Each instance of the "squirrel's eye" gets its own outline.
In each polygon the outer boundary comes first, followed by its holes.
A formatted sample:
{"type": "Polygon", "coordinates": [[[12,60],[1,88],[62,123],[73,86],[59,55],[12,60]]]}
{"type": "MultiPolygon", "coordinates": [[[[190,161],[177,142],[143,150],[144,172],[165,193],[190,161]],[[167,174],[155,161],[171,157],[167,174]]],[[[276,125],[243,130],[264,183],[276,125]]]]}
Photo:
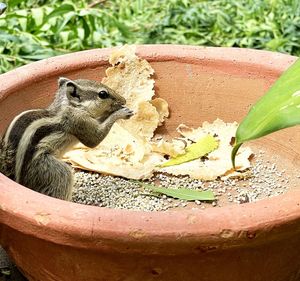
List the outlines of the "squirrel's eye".
{"type": "Polygon", "coordinates": [[[102,89],[99,93],[99,97],[102,99],[105,99],[109,97],[109,95],[107,91],[103,90],[102,89]]]}

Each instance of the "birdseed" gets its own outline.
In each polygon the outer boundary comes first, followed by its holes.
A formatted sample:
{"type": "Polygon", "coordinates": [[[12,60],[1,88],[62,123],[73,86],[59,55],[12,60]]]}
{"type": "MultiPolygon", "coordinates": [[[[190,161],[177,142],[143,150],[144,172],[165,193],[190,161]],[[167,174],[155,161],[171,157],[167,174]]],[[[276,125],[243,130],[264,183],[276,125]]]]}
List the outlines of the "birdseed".
{"type": "Polygon", "coordinates": [[[102,207],[122,209],[140,210],[147,211],[166,211],[170,209],[197,208],[201,209],[224,206],[231,204],[241,204],[255,202],[267,198],[283,194],[293,185],[295,188],[299,183],[300,177],[298,172],[296,176],[289,175],[284,169],[280,170],[277,165],[274,159],[270,160],[265,160],[265,152],[260,151],[257,156],[252,168],[250,169],[247,178],[219,180],[211,181],[207,182],[193,179],[187,176],[178,177],[161,174],[157,174],[144,182],[154,184],[168,188],[175,188],[182,187],[201,191],[212,190],[217,200],[210,203],[197,200],[190,202],[169,197],[165,195],[154,194],[151,190],[146,189],[135,182],[122,178],[90,172],[80,171],[82,170],[75,171],[75,185],[72,200],[77,203],[102,207]]]}

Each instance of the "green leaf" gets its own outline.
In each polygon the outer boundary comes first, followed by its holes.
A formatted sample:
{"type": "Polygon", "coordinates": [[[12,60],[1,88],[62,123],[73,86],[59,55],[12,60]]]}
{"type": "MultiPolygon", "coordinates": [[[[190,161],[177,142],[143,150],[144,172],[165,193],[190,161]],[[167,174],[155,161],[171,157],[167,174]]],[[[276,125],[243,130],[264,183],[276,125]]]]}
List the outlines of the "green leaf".
{"type": "Polygon", "coordinates": [[[19,16],[18,21],[22,30],[22,31],[26,31],[28,18],[28,14],[26,10],[20,10],[15,13],[19,16]]]}
{"type": "Polygon", "coordinates": [[[138,183],[144,187],[158,193],[164,194],[171,197],[178,199],[190,201],[198,200],[203,201],[211,201],[215,200],[215,197],[212,191],[209,190],[205,191],[199,191],[190,189],[182,188],[175,189],[159,187],[156,186],[151,184],[146,184],[139,181],[134,181],[134,182],[138,183]]]}
{"type": "Polygon", "coordinates": [[[36,26],[38,26],[42,24],[43,23],[44,13],[43,9],[41,8],[36,8],[31,10],[32,16],[34,20],[36,26]]]}
{"type": "Polygon", "coordinates": [[[123,36],[126,38],[130,38],[132,35],[132,34],[129,28],[126,24],[121,22],[115,18],[113,18],[114,23],[115,25],[123,36]]]}
{"type": "Polygon", "coordinates": [[[63,54],[58,52],[56,53],[53,51],[46,50],[43,52],[44,51],[38,52],[36,53],[38,54],[26,55],[21,56],[22,58],[35,61],[38,60],[40,60],[45,59],[59,54],[63,54]]]}
{"type": "Polygon", "coordinates": [[[67,13],[74,11],[75,11],[75,7],[71,4],[62,4],[51,12],[50,14],[46,16],[44,22],[46,22],[50,19],[54,17],[56,17],[64,15],[67,13]]]}
{"type": "Polygon", "coordinates": [[[300,61],[299,59],[285,71],[268,91],[250,110],[248,114],[237,128],[235,146],[232,152],[232,159],[233,167],[235,164],[235,158],[239,148],[244,142],[256,139],[279,130],[300,124],[300,61]]]}
{"type": "Polygon", "coordinates": [[[84,35],[84,39],[87,39],[89,36],[91,32],[90,29],[89,25],[84,17],[81,17],[82,25],[83,25],[84,35]]]}
{"type": "Polygon", "coordinates": [[[11,8],[13,8],[19,4],[26,1],[27,0],[9,0],[9,3],[8,3],[11,8]]]}
{"type": "Polygon", "coordinates": [[[60,34],[65,27],[70,21],[72,18],[76,16],[76,13],[74,12],[70,12],[64,15],[64,19],[60,24],[57,29],[55,33],[58,34],[60,34]]]}
{"type": "Polygon", "coordinates": [[[216,149],[218,146],[218,142],[213,136],[209,135],[207,135],[199,140],[195,143],[192,144],[185,149],[186,153],[173,158],[166,162],[161,164],[160,167],[166,167],[180,164],[194,160],[200,158],[216,149]]]}

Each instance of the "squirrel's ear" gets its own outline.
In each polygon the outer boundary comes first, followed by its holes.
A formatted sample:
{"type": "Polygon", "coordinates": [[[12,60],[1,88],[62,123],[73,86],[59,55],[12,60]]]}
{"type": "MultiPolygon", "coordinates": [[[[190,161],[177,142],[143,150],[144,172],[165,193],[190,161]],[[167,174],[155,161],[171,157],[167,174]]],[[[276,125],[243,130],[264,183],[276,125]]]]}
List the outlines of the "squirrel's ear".
{"type": "Polygon", "coordinates": [[[79,92],[77,87],[76,83],[73,82],[73,81],[70,81],[66,82],[66,93],[69,100],[74,99],[81,101],[80,100],[80,96],[78,92],[79,92]]]}
{"type": "Polygon", "coordinates": [[[59,77],[58,82],[58,86],[61,87],[67,83],[67,82],[71,81],[73,81],[69,79],[64,77],[59,77]]]}
{"type": "Polygon", "coordinates": [[[69,100],[73,99],[80,100],[80,95],[78,93],[78,88],[77,83],[67,78],[61,77],[60,77],[58,81],[59,87],[66,87],[66,94],[69,100]]]}

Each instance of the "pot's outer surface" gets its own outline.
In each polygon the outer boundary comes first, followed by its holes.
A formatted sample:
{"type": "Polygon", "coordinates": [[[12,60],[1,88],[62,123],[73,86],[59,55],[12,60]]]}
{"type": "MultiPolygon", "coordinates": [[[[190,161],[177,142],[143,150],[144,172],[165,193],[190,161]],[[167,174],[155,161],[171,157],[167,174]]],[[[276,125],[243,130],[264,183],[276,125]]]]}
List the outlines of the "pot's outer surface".
{"type": "MultiPolygon", "coordinates": [[[[300,279],[300,192],[299,185],[283,195],[253,203],[217,208],[160,212],[149,212],[118,210],[80,205],[51,198],[32,191],[19,185],[0,174],[0,242],[29,279],[43,281],[85,281],[89,280],[114,281],[166,280],[179,281],[295,281],[300,279]]],[[[155,70],[156,89],[157,95],[166,99],[171,107],[171,117],[161,132],[172,135],[179,123],[198,126],[204,121],[212,121],[219,117],[227,122],[240,121],[252,105],[296,58],[282,54],[244,49],[212,48],[166,45],[147,45],[138,47],[138,54],[148,60],[155,70]]],[[[62,76],[101,80],[108,65],[107,60],[112,49],[99,49],[61,56],[30,64],[0,76],[0,128],[2,132],[15,115],[26,109],[45,106],[50,103],[56,89],[57,77],[62,76]]],[[[300,131],[297,126],[271,135],[255,142],[269,152],[280,156],[287,170],[299,169],[300,157],[300,131]]]]}

